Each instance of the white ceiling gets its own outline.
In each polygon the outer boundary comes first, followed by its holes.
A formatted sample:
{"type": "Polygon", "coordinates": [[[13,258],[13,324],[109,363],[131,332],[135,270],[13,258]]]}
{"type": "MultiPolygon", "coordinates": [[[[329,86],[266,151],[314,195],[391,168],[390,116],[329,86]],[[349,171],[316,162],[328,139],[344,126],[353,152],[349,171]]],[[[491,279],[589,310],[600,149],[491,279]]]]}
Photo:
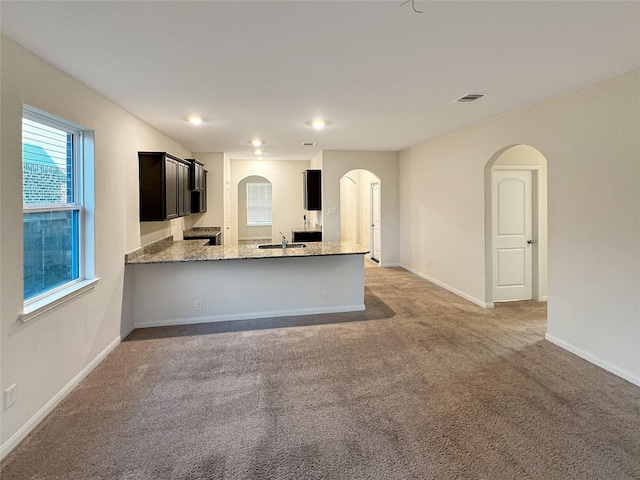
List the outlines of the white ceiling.
{"type": "Polygon", "coordinates": [[[640,2],[603,1],[524,2],[520,1],[415,1],[418,15],[400,1],[201,1],[193,2],[1,1],[1,32],[97,91],[194,152],[223,151],[235,159],[254,158],[248,141],[256,136],[266,140],[264,159],[310,159],[318,150],[400,150],[430,138],[624,72],[640,66],[640,2]],[[451,102],[470,91],[489,94],[471,105],[451,102]],[[319,132],[305,123],[315,117],[326,117],[332,124],[319,132]],[[185,120],[190,114],[201,114],[206,123],[195,127],[185,120]],[[305,141],[317,142],[316,147],[301,147],[305,141]]]}

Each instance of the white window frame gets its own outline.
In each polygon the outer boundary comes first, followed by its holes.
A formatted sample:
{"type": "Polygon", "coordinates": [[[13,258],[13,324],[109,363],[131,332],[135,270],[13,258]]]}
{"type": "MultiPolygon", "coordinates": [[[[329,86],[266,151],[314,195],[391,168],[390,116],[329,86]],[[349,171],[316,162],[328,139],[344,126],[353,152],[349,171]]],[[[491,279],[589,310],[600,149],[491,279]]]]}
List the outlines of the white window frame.
{"type": "Polygon", "coordinates": [[[246,206],[247,214],[246,227],[265,227],[272,226],[273,222],[273,196],[272,183],[264,181],[262,182],[257,182],[248,182],[246,185],[246,206]],[[249,213],[251,208],[250,201],[249,202],[250,197],[249,193],[252,185],[267,185],[271,186],[271,221],[268,223],[263,223],[251,222],[249,213]]]}
{"type": "Polygon", "coordinates": [[[99,280],[95,275],[94,248],[94,190],[93,186],[94,158],[94,151],[93,132],[74,123],[52,115],[33,107],[24,105],[22,117],[73,134],[73,184],[74,194],[73,203],[54,205],[48,204],[44,205],[32,204],[23,205],[23,214],[30,213],[61,211],[78,211],[78,278],[28,299],[24,301],[23,311],[20,315],[20,320],[24,323],[64,303],[93,288],[99,280]]]}

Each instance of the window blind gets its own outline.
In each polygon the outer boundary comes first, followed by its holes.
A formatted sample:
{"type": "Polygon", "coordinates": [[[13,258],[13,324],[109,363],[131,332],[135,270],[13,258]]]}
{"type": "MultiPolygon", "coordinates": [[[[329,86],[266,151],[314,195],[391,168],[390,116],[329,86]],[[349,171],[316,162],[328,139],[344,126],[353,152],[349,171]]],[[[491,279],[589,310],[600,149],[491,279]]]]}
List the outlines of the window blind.
{"type": "Polygon", "coordinates": [[[269,183],[247,183],[247,226],[263,226],[272,224],[272,185],[269,183]]]}

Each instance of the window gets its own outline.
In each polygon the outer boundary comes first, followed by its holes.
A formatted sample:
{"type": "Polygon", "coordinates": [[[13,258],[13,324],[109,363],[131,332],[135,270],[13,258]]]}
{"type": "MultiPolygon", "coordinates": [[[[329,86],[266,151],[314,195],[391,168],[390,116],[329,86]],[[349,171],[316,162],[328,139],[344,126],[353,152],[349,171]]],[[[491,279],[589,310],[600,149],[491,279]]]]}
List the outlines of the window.
{"type": "Polygon", "coordinates": [[[269,183],[247,183],[247,226],[267,226],[272,225],[272,185],[269,183]]]}
{"type": "Polygon", "coordinates": [[[72,124],[26,106],[23,111],[22,132],[23,202],[23,266],[25,313],[39,309],[45,304],[57,301],[84,286],[83,282],[93,274],[93,262],[87,262],[87,253],[92,254],[92,248],[87,248],[87,239],[94,237],[87,232],[87,203],[85,187],[85,173],[92,171],[92,133],[72,124]],[[91,165],[85,169],[89,159],[91,165]]]}

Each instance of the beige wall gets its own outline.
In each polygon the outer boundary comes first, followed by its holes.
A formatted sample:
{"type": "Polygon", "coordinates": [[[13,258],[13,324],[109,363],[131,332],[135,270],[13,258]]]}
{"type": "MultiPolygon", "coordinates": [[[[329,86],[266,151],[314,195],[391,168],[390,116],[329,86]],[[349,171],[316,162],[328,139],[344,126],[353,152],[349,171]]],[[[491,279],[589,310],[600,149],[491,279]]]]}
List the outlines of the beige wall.
{"type": "Polygon", "coordinates": [[[386,266],[398,265],[399,260],[399,244],[398,191],[399,187],[398,178],[398,152],[334,151],[328,151],[324,150],[322,156],[322,166],[323,210],[322,214],[323,230],[323,240],[328,241],[340,241],[341,237],[340,202],[340,180],[349,171],[359,169],[367,170],[380,178],[381,194],[381,265],[386,266]],[[328,214],[330,208],[336,208],[336,214],[328,214]]]}
{"type": "Polygon", "coordinates": [[[403,265],[479,303],[485,303],[485,191],[484,170],[487,163],[499,151],[511,145],[530,145],[547,159],[548,188],[548,338],[568,349],[640,385],[640,112],[640,70],[617,77],[408,148],[400,153],[400,257],[403,265]],[[426,258],[431,258],[431,267],[427,266],[426,258]]]}
{"type": "Polygon", "coordinates": [[[237,243],[239,230],[238,225],[238,185],[244,178],[255,175],[263,177],[272,183],[273,218],[272,233],[272,241],[280,241],[280,231],[286,235],[287,239],[291,241],[291,230],[303,227],[303,217],[307,212],[303,209],[302,186],[302,172],[310,167],[308,161],[231,160],[230,165],[230,240],[231,244],[237,243]]]}
{"type": "Polygon", "coordinates": [[[1,180],[0,243],[2,247],[0,259],[1,333],[1,389],[17,384],[17,403],[1,413],[1,438],[4,452],[42,418],[43,414],[61,398],[56,397],[79,375],[91,368],[94,361],[116,344],[121,333],[121,317],[131,312],[123,299],[124,253],[172,231],[174,222],[138,223],[138,150],[168,151],[179,156],[190,157],[190,152],[67,75],[48,64],[10,40],[1,38],[1,180]],[[17,320],[23,305],[22,262],[21,121],[23,103],[76,123],[95,132],[95,272],[101,279],[94,289],[24,324],[17,320]]]}
{"type": "Polygon", "coordinates": [[[359,176],[357,171],[351,171],[340,179],[340,204],[341,240],[358,243],[359,204],[359,176]]]}

